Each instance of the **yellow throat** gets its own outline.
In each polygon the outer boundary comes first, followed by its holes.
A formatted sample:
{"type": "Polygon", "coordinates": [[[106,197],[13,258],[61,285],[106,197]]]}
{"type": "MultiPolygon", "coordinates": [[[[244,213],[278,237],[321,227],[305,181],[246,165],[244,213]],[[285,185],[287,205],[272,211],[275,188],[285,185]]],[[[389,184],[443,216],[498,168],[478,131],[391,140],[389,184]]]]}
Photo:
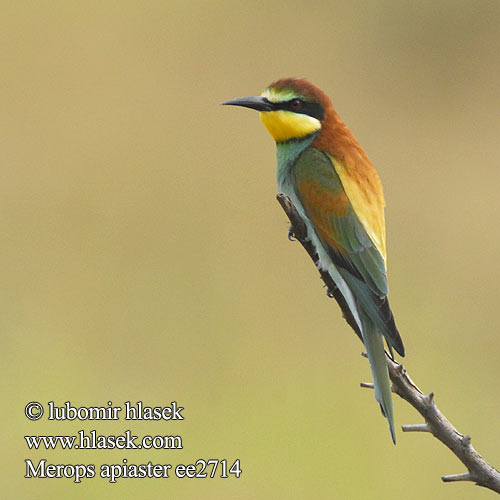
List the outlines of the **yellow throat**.
{"type": "MultiPolygon", "coordinates": [[[[306,114],[296,113],[289,111],[279,110],[259,113],[260,119],[276,142],[283,142],[292,139],[298,139],[321,129],[321,124],[319,120],[306,114]]],[[[272,102],[286,101],[296,96],[288,90],[280,90],[269,88],[260,95],[272,102]]]]}
{"type": "Polygon", "coordinates": [[[276,142],[282,142],[291,139],[303,137],[319,130],[321,127],[320,121],[307,115],[286,111],[278,111],[262,112],[259,114],[261,120],[276,142]]]}

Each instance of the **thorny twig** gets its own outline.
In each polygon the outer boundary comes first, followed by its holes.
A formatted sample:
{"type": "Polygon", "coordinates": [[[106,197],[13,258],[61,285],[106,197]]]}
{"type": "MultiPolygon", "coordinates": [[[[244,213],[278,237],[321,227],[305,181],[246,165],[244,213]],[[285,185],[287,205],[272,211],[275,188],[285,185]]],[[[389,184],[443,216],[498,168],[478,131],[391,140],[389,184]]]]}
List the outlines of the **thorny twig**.
{"type": "MultiPolygon", "coordinates": [[[[392,383],[392,391],[413,406],[425,420],[425,424],[402,425],[403,432],[428,432],[448,447],[467,468],[467,472],[442,476],[444,482],[470,481],[500,494],[500,472],[486,462],[482,456],[472,447],[470,436],[461,434],[450,422],[436,406],[433,392],[425,395],[410,378],[403,366],[386,356],[389,373],[392,383]]],[[[307,227],[297,211],[292,201],[287,195],[281,193],[277,195],[278,201],[289,218],[291,223],[289,234],[290,239],[294,238],[298,240],[315,263],[319,259],[311,242],[307,237],[307,227]]],[[[346,320],[360,338],[360,333],[343,297],[328,273],[320,270],[320,275],[326,286],[328,295],[335,298],[339,304],[346,320]]],[[[361,383],[362,387],[373,388],[373,384],[361,383]]]]}

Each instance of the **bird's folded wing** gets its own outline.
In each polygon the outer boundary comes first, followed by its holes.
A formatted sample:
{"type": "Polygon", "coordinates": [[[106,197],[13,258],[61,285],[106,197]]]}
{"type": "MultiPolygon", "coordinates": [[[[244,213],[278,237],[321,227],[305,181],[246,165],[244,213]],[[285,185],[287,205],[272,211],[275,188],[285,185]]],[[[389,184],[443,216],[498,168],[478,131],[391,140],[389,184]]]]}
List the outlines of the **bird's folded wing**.
{"type": "Polygon", "coordinates": [[[388,292],[385,263],[382,256],[358,218],[328,155],[312,148],[302,154],[295,167],[298,193],[305,208],[320,238],[328,247],[329,253],[336,264],[347,269],[366,283],[372,292],[379,296],[385,296],[388,292]]]}
{"type": "Polygon", "coordinates": [[[388,290],[385,261],[379,250],[358,217],[329,156],[324,152],[311,148],[301,154],[295,166],[296,189],[303,206],[327,252],[333,262],[346,281],[362,307],[374,323],[381,330],[388,341],[400,354],[404,355],[404,349],[386,297],[388,290]]]}

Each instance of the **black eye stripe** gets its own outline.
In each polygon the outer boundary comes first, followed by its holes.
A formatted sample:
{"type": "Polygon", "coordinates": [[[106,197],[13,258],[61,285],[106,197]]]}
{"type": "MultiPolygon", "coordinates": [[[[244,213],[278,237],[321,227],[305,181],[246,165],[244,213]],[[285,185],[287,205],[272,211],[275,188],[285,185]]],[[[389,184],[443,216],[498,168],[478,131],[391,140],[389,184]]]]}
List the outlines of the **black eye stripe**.
{"type": "Polygon", "coordinates": [[[307,101],[300,99],[295,98],[288,101],[280,102],[275,102],[267,101],[272,108],[272,110],[280,110],[291,111],[297,113],[305,114],[309,116],[313,117],[319,120],[323,120],[325,116],[325,112],[324,109],[320,103],[313,102],[307,101]]]}

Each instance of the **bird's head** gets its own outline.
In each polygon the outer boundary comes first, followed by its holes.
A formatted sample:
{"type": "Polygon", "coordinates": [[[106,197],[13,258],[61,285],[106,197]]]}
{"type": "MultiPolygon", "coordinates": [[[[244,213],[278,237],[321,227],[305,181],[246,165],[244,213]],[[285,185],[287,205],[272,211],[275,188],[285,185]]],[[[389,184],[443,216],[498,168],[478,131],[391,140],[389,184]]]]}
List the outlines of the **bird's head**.
{"type": "Polygon", "coordinates": [[[331,101],[325,93],[305,79],[291,78],[285,78],[277,81],[268,86],[260,96],[244,97],[224,102],[223,105],[229,105],[242,106],[260,111],[260,118],[276,142],[281,143],[291,140],[300,140],[320,132],[322,127],[322,123],[331,107],[331,101]]]}

